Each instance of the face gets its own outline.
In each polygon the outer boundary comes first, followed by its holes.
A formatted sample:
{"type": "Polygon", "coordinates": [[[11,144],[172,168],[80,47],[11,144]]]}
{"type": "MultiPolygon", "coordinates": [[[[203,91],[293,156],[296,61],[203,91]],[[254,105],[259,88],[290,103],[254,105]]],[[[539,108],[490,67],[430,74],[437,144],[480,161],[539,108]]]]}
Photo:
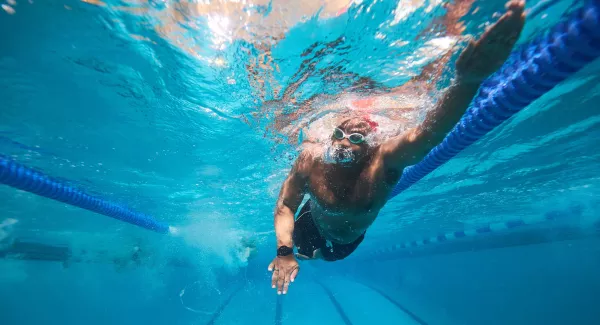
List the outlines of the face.
{"type": "Polygon", "coordinates": [[[366,138],[371,131],[369,124],[364,120],[356,118],[357,119],[350,119],[343,122],[332,131],[332,145],[329,149],[327,154],[330,161],[345,166],[350,166],[359,161],[367,155],[369,150],[369,146],[366,141],[366,138]]]}

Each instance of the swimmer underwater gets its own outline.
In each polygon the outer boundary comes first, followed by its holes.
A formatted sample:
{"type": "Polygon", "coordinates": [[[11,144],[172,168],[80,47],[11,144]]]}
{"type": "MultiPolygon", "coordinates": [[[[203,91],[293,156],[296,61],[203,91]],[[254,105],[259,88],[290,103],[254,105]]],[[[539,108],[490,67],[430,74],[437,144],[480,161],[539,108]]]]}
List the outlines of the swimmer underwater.
{"type": "Polygon", "coordinates": [[[366,231],[374,221],[400,177],[404,168],[419,162],[436,146],[441,142],[463,115],[484,80],[502,66],[519,37],[525,22],[525,1],[509,1],[506,6],[506,12],[476,41],[471,40],[456,61],[454,80],[420,125],[376,145],[369,143],[368,138],[377,129],[377,124],[365,116],[349,117],[331,131],[332,145],[327,147],[316,143],[306,143],[283,184],[276,204],[274,220],[278,253],[268,267],[272,274],[272,288],[276,288],[278,294],[287,294],[290,283],[294,281],[300,269],[299,260],[321,259],[327,261],[341,260],[349,256],[364,240],[366,231]],[[299,209],[306,193],[310,197],[298,212],[298,219],[294,219],[295,213],[299,209]],[[294,245],[298,251],[294,255],[294,245]]]}

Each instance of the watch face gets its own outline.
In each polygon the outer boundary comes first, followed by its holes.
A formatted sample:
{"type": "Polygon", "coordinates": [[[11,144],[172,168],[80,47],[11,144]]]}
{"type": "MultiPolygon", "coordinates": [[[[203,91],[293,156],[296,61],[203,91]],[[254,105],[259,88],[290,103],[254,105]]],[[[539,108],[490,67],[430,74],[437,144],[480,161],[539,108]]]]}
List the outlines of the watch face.
{"type": "Polygon", "coordinates": [[[277,253],[278,256],[288,256],[288,255],[292,254],[293,250],[292,248],[286,246],[282,246],[278,248],[277,253]]]}

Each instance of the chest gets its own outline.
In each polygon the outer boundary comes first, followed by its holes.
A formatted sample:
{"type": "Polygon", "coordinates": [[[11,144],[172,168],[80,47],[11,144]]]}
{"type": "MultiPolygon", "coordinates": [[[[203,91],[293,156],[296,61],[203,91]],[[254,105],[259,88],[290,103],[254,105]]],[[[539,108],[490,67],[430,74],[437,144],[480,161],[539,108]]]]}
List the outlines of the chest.
{"type": "Polygon", "coordinates": [[[386,181],[386,176],[383,168],[376,164],[372,164],[359,173],[351,176],[342,173],[336,174],[327,174],[324,166],[316,166],[310,176],[308,184],[311,197],[319,203],[319,205],[332,212],[351,213],[365,213],[377,211],[384,205],[390,188],[386,181]]]}

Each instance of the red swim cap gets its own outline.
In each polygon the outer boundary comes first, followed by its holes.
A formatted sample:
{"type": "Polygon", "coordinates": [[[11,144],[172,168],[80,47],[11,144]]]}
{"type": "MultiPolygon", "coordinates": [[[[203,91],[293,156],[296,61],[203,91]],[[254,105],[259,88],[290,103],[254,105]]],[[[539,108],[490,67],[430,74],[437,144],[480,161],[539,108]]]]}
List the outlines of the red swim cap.
{"type": "Polygon", "coordinates": [[[376,131],[377,127],[378,127],[378,123],[372,120],[368,115],[364,115],[362,118],[367,122],[373,131],[376,131]]]}

